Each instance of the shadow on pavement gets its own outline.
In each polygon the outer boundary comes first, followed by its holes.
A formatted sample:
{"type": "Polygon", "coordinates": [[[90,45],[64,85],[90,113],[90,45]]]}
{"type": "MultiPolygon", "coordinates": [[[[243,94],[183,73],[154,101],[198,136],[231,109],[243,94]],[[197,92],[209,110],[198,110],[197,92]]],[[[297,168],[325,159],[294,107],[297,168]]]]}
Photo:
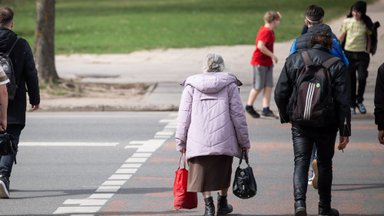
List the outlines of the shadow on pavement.
{"type": "Polygon", "coordinates": [[[334,187],[337,187],[332,189],[334,191],[354,191],[358,190],[373,189],[384,188],[384,183],[370,183],[368,184],[333,184],[334,187]]]}
{"type": "MultiPolygon", "coordinates": [[[[22,199],[29,199],[47,197],[73,196],[76,195],[90,195],[94,193],[95,193],[96,189],[71,190],[22,190],[12,189],[14,190],[10,190],[11,194],[11,200],[22,199]],[[20,195],[17,193],[22,193],[23,196],[17,196],[20,195]],[[32,194],[29,196],[25,196],[25,193],[26,194],[32,194]]],[[[154,188],[121,188],[118,192],[119,195],[124,194],[138,194],[155,193],[159,193],[172,191],[172,188],[164,187],[156,187],[154,188]]]]}

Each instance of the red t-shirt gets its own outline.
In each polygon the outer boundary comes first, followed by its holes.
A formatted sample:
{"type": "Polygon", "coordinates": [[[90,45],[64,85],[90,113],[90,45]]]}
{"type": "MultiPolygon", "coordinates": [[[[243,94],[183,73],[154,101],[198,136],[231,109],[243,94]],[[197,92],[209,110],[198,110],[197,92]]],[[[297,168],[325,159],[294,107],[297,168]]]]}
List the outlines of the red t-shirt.
{"type": "Polygon", "coordinates": [[[265,25],[261,26],[256,37],[256,47],[251,60],[251,65],[271,66],[273,65],[272,58],[262,53],[257,47],[258,41],[260,41],[264,42],[265,46],[272,52],[273,52],[273,46],[275,39],[274,32],[270,29],[266,27],[264,26],[265,25]]]}

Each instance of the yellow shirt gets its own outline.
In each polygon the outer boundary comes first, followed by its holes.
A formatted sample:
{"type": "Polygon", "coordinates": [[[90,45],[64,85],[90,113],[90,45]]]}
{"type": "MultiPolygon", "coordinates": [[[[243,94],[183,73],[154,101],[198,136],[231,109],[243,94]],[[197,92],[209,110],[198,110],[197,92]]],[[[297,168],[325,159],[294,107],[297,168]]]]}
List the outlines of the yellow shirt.
{"type": "Polygon", "coordinates": [[[371,33],[363,21],[361,20],[358,21],[352,17],[353,18],[347,18],[344,20],[340,30],[342,34],[343,33],[346,33],[346,38],[345,49],[346,51],[357,52],[365,52],[367,49],[367,36],[371,34],[371,33]]]}

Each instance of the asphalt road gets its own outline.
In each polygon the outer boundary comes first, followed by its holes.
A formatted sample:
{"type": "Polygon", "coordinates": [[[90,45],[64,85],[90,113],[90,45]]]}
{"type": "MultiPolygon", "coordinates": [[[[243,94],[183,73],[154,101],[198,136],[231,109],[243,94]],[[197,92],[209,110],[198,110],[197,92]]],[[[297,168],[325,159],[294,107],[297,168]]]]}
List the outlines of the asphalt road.
{"type": "MultiPolygon", "coordinates": [[[[179,157],[179,153],[175,151],[174,135],[176,112],[139,112],[89,113],[29,113],[27,126],[22,135],[17,164],[11,178],[11,200],[0,200],[0,215],[177,215],[203,215],[203,200],[199,195],[199,205],[198,209],[174,211],[172,191],[173,180],[179,157]]],[[[339,209],[342,215],[352,216],[357,215],[377,216],[384,215],[384,146],[379,145],[376,137],[377,133],[372,117],[356,116],[353,121],[353,134],[350,144],[344,153],[336,151],[334,164],[333,206],[339,209]]],[[[256,120],[248,118],[252,147],[250,155],[251,165],[254,169],[259,188],[257,196],[248,200],[241,200],[231,195],[228,200],[234,207],[234,215],[267,215],[274,216],[293,215],[292,183],[293,157],[289,125],[280,125],[277,120],[262,119],[256,120]]],[[[307,204],[309,215],[317,214],[317,191],[309,187],[307,204]]],[[[233,168],[237,166],[236,158],[233,168]]]]}

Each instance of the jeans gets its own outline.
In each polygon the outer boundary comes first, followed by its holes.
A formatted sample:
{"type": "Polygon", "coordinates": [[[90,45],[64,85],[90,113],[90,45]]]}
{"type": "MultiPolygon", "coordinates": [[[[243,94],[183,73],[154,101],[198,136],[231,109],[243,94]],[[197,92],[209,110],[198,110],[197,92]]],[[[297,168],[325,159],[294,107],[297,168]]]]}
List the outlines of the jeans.
{"type": "Polygon", "coordinates": [[[367,70],[369,65],[370,59],[369,53],[361,52],[352,52],[346,51],[345,53],[349,61],[348,73],[349,73],[351,85],[351,102],[350,106],[353,107],[357,106],[356,105],[356,101],[358,103],[362,103],[364,99],[364,94],[366,85],[366,81],[368,76],[368,70],[367,70]],[[358,82],[358,84],[357,95],[356,93],[356,82],[358,82]],[[357,73],[357,78],[356,75],[356,71],[357,73]]]}
{"type": "Polygon", "coordinates": [[[332,127],[322,128],[314,128],[302,127],[297,125],[293,125],[292,129],[292,134],[294,153],[294,173],[293,180],[295,201],[305,201],[308,183],[308,171],[313,148],[315,146],[317,149],[317,162],[319,174],[318,179],[318,191],[320,202],[326,204],[331,202],[331,188],[333,175],[332,170],[332,161],[334,154],[334,150],[337,132],[337,128],[332,127]]]}
{"type": "MultiPolygon", "coordinates": [[[[9,155],[0,155],[0,173],[1,175],[9,178],[10,177],[14,161],[15,161],[15,154],[11,154],[9,155]]],[[[21,132],[24,127],[24,125],[8,125],[7,129],[7,133],[8,133],[14,136],[16,144],[18,145],[21,132]]]]}

